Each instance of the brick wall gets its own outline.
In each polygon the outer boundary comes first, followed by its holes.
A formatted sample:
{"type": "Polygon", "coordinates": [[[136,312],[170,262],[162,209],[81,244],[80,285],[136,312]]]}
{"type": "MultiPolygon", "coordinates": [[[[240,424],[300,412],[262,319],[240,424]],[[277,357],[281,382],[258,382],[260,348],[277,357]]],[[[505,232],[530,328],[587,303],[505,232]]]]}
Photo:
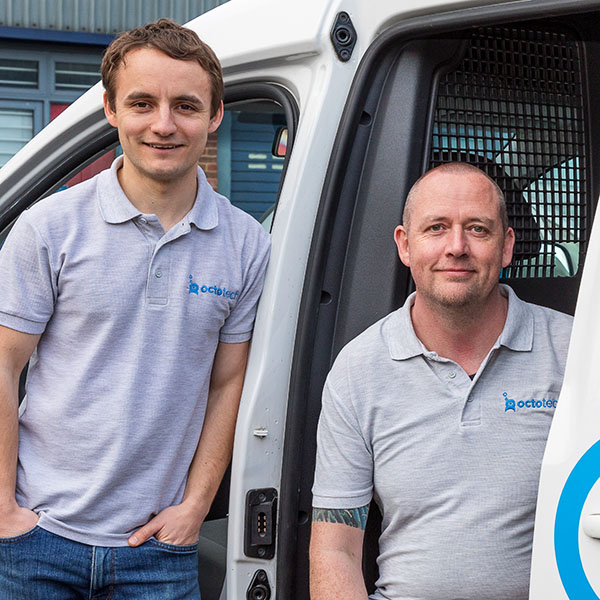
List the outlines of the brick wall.
{"type": "Polygon", "coordinates": [[[209,135],[204,153],[200,158],[199,163],[200,166],[204,171],[207,177],[208,181],[215,190],[218,191],[218,179],[217,156],[217,143],[218,135],[216,131],[215,133],[209,135]]]}

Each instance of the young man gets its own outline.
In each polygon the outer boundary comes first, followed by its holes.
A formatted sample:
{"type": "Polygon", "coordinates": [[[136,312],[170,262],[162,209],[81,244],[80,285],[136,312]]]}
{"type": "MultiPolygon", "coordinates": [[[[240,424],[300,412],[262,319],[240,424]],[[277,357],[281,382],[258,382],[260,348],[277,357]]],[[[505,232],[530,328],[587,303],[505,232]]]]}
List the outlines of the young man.
{"type": "Polygon", "coordinates": [[[124,154],[97,177],[42,201],[20,216],[0,254],[0,596],[6,600],[103,597],[135,599],[199,598],[196,547],[199,531],[229,461],[253,321],[268,258],[269,238],[258,223],[212,190],[197,164],[209,134],[216,130],[223,116],[221,67],[213,53],[193,32],[163,19],[119,36],[108,49],[102,63],[106,118],[117,129],[124,154]],[[17,393],[19,374],[29,358],[27,395],[19,411],[17,393]]]}
{"type": "Polygon", "coordinates": [[[427,172],[411,189],[405,205],[403,224],[394,231],[401,262],[410,267],[416,288],[403,307],[377,322],[344,348],[335,362],[325,385],[319,428],[311,548],[311,587],[313,600],[368,598],[360,569],[363,537],[370,500],[375,497],[383,516],[378,560],[380,576],[372,599],[467,600],[525,600],[528,596],[530,557],[539,472],[547,434],[561,386],[572,317],[519,300],[511,289],[498,283],[500,272],[511,260],[515,234],[508,224],[502,191],[487,175],[468,164],[450,163],[427,172]]]}

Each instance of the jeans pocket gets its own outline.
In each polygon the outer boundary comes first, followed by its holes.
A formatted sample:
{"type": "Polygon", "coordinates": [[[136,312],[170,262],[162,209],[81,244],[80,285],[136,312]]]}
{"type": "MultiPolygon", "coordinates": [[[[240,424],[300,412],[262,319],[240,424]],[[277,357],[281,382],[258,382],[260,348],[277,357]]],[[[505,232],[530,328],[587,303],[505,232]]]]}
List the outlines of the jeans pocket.
{"type": "Polygon", "coordinates": [[[23,533],[16,536],[10,537],[0,537],[0,544],[14,544],[29,538],[36,533],[39,529],[39,525],[36,524],[33,528],[23,533]]]}
{"type": "Polygon", "coordinates": [[[173,553],[186,554],[196,553],[198,545],[197,543],[186,545],[176,545],[167,543],[160,541],[153,537],[152,537],[147,541],[153,546],[173,553]]]}

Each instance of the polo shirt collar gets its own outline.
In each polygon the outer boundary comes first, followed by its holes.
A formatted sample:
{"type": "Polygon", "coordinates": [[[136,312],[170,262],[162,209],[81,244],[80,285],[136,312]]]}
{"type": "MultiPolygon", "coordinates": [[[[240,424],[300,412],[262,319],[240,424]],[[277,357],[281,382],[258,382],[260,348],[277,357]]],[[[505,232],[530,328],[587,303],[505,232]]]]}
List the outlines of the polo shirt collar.
{"type": "MultiPolygon", "coordinates": [[[[509,286],[500,283],[500,292],[508,298],[508,308],[505,326],[493,348],[504,346],[515,351],[531,351],[533,344],[533,314],[527,303],[520,300],[509,286]]],[[[416,294],[414,291],[407,299],[403,306],[391,315],[384,334],[387,339],[390,355],[393,360],[405,360],[419,355],[428,356],[432,354],[423,344],[416,335],[410,315],[416,294]]]]}
{"type": "MultiPolygon", "coordinates": [[[[120,155],[113,162],[110,168],[99,175],[98,186],[98,200],[101,214],[105,222],[112,224],[118,224],[137,218],[142,214],[129,200],[123,191],[118,181],[117,172],[121,165],[123,159],[120,155]]],[[[214,192],[202,170],[198,167],[198,191],[193,207],[185,217],[184,221],[202,230],[209,230],[215,228],[218,224],[218,210],[214,192]]]]}
{"type": "Polygon", "coordinates": [[[495,347],[504,346],[515,351],[531,351],[533,347],[534,321],[533,313],[527,303],[519,299],[513,290],[508,285],[500,284],[501,293],[508,298],[508,310],[505,325],[501,334],[495,347]]]}
{"type": "Polygon", "coordinates": [[[100,173],[98,180],[97,191],[97,196],[101,214],[105,222],[112,224],[122,223],[137,217],[142,214],[129,200],[124,193],[118,181],[117,172],[121,165],[123,159],[119,155],[113,162],[109,169],[100,173]]]}
{"type": "Polygon", "coordinates": [[[198,167],[197,173],[198,185],[198,190],[196,199],[192,208],[185,218],[191,224],[201,230],[209,230],[215,228],[218,224],[218,211],[215,192],[208,182],[202,169],[198,167]]]}
{"type": "Polygon", "coordinates": [[[412,292],[406,300],[403,306],[392,314],[388,323],[387,331],[385,333],[391,358],[394,360],[405,360],[417,356],[430,353],[416,335],[412,322],[411,315],[411,308],[414,303],[416,292],[412,292]]]}

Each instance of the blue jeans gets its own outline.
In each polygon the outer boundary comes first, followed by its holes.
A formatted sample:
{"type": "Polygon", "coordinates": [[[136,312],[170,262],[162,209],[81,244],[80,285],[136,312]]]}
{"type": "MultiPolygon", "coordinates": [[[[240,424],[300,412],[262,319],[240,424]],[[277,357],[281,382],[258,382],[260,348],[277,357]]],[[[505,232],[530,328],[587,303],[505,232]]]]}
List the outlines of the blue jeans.
{"type": "Polygon", "coordinates": [[[95,547],[72,541],[48,532],[37,526],[30,531],[12,538],[0,538],[0,599],[8,600],[200,600],[198,581],[197,545],[174,546],[152,539],[139,547],[95,547]]]}

